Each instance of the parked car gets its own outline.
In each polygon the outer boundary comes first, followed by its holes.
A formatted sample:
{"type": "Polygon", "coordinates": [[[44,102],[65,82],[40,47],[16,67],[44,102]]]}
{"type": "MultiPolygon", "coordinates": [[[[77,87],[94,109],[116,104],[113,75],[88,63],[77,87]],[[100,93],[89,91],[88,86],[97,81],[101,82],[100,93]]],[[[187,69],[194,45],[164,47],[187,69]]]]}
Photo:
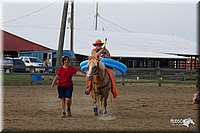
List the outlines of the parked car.
{"type": "Polygon", "coordinates": [[[23,60],[22,61],[25,63],[26,67],[29,67],[30,68],[30,72],[32,73],[37,72],[44,73],[42,72],[46,69],[42,68],[37,68],[40,67],[44,67],[44,63],[38,58],[34,57],[30,57],[26,56],[28,57],[24,56],[18,57],[23,60]]]}
{"type": "Polygon", "coordinates": [[[4,67],[2,67],[4,71],[4,72],[9,73],[11,73],[13,70],[13,59],[9,57],[3,57],[2,66],[4,67]]]}
{"type": "Polygon", "coordinates": [[[13,58],[13,72],[27,72],[31,69],[27,68],[26,67],[26,66],[22,60],[18,58],[13,58]]]}
{"type": "Polygon", "coordinates": [[[3,68],[5,73],[18,72],[28,72],[29,70],[29,68],[26,68],[26,66],[22,60],[18,58],[4,57],[3,60],[3,68]]]}

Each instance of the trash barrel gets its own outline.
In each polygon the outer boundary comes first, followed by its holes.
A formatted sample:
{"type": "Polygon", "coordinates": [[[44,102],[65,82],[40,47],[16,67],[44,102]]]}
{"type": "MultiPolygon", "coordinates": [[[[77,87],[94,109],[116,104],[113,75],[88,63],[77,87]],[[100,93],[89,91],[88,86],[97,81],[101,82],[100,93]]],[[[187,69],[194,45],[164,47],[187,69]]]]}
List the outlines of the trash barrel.
{"type": "MultiPolygon", "coordinates": [[[[40,75],[32,75],[32,80],[38,80],[42,80],[42,76],[40,75]]],[[[32,81],[32,84],[35,85],[41,84],[41,82],[36,81],[34,82],[32,81]]]]}

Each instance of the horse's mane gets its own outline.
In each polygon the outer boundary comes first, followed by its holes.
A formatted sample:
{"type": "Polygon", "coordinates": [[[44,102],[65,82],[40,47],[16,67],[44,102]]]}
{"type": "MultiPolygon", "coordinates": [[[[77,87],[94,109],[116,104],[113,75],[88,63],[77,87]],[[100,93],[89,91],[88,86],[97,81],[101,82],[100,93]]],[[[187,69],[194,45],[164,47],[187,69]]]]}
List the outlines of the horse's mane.
{"type": "Polygon", "coordinates": [[[100,57],[92,56],[88,56],[88,60],[91,61],[89,60],[94,60],[94,59],[98,60],[99,63],[100,61],[100,67],[103,69],[105,69],[105,66],[103,62],[101,62],[101,58],[100,57]]]}
{"type": "Polygon", "coordinates": [[[88,60],[94,59],[98,59],[97,58],[96,56],[88,56],[88,60]]]}

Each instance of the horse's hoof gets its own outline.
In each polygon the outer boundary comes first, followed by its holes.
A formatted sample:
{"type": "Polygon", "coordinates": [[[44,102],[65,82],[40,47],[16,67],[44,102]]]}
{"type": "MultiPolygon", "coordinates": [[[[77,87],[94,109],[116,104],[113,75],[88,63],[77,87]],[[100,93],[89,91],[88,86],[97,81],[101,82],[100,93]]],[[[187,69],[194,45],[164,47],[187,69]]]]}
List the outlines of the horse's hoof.
{"type": "Polygon", "coordinates": [[[94,116],[97,116],[98,114],[98,107],[96,106],[93,108],[94,116]]]}
{"type": "Polygon", "coordinates": [[[103,114],[103,116],[108,116],[108,111],[104,111],[103,114]]]}

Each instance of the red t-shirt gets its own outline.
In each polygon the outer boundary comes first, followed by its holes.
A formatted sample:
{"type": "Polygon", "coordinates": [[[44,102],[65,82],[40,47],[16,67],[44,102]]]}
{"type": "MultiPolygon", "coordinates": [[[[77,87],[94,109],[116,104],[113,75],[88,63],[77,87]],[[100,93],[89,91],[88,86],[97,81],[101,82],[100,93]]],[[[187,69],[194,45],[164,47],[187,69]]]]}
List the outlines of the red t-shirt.
{"type": "Polygon", "coordinates": [[[58,80],[58,86],[65,87],[69,87],[73,86],[73,83],[72,78],[73,74],[76,74],[78,70],[75,68],[71,66],[67,67],[69,68],[64,68],[62,65],[58,70],[56,74],[57,75],[61,78],[58,80]]]}

